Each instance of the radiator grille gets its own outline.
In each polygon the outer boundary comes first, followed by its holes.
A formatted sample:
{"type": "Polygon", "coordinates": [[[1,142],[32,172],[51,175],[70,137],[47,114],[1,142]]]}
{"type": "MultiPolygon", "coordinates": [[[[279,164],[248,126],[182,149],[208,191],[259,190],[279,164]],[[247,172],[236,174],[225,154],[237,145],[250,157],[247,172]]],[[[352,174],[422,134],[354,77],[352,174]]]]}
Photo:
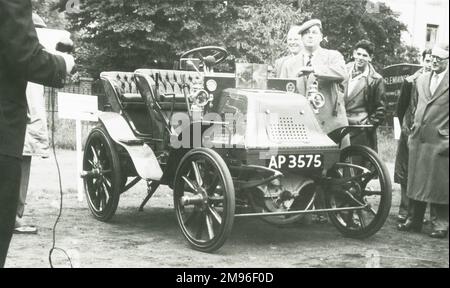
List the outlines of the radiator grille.
{"type": "Polygon", "coordinates": [[[279,117],[277,123],[271,123],[269,129],[269,138],[273,141],[282,143],[285,142],[289,143],[294,142],[301,142],[308,143],[310,140],[306,129],[304,125],[295,121],[293,117],[287,116],[283,117],[279,117]]]}

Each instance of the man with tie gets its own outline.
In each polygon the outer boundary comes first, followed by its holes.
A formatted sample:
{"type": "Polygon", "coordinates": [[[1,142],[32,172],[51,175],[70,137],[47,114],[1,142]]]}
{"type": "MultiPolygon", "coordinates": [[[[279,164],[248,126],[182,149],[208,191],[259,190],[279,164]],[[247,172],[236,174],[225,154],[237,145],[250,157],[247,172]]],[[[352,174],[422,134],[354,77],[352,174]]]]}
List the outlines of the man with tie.
{"type": "Polygon", "coordinates": [[[357,144],[367,146],[377,151],[377,139],[376,128],[384,121],[385,115],[385,90],[383,78],[379,73],[377,73],[371,63],[374,51],[374,46],[369,40],[361,40],[355,46],[353,53],[354,62],[348,63],[347,68],[349,73],[348,78],[344,83],[345,91],[344,96],[348,121],[350,125],[373,125],[375,128],[352,134],[350,140],[352,145],[357,144]]]}
{"type": "Polygon", "coordinates": [[[402,231],[408,231],[421,232],[422,225],[426,204],[430,202],[431,208],[436,215],[432,222],[433,230],[429,235],[434,238],[445,238],[448,232],[449,202],[449,95],[449,80],[448,63],[449,54],[448,43],[436,45],[432,50],[432,71],[421,75],[417,80],[414,88],[417,95],[417,106],[414,118],[414,122],[408,142],[409,154],[407,195],[410,199],[408,217],[404,224],[399,224],[398,229],[402,231]]]}
{"type": "MultiPolygon", "coordinates": [[[[325,105],[318,109],[316,116],[319,123],[322,129],[325,133],[329,133],[338,128],[343,127],[348,125],[343,96],[343,94],[340,90],[339,85],[345,78],[347,74],[344,59],[341,53],[335,50],[323,49],[320,45],[323,39],[321,20],[313,19],[302,24],[299,29],[302,38],[303,48],[301,52],[285,61],[280,74],[280,78],[298,78],[297,87],[300,94],[307,96],[309,89],[317,83],[319,92],[325,97],[325,105]]],[[[341,143],[345,146],[349,143],[341,143]]]]}
{"type": "MultiPolygon", "coordinates": [[[[320,45],[323,40],[322,25],[321,21],[317,19],[312,19],[300,25],[298,32],[301,36],[303,48],[298,54],[285,60],[280,72],[280,78],[297,78],[297,85],[298,93],[307,97],[309,91],[317,88],[319,93],[324,96],[325,103],[322,107],[317,109],[316,119],[324,132],[328,134],[337,129],[348,125],[343,96],[343,94],[339,86],[346,77],[346,70],[344,58],[341,53],[335,50],[324,49],[320,45]]],[[[325,214],[319,214],[317,221],[324,224],[327,220],[325,214]]],[[[323,208],[323,199],[316,199],[315,205],[318,209],[323,208]]],[[[341,142],[341,147],[345,147],[349,145],[349,140],[347,136],[341,142]]]]}

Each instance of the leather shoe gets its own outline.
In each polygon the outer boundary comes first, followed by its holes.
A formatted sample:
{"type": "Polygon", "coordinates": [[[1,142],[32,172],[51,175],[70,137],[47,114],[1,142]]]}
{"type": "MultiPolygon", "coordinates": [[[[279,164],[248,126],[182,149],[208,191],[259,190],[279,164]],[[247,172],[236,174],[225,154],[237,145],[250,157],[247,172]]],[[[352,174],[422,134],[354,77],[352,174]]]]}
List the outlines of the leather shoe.
{"type": "Polygon", "coordinates": [[[398,215],[397,218],[397,222],[401,223],[405,223],[407,219],[407,216],[402,215],[398,215]]]}
{"type": "Polygon", "coordinates": [[[407,219],[405,223],[398,224],[397,228],[399,231],[414,232],[420,233],[422,229],[421,225],[418,225],[416,224],[412,221],[407,219]]]}
{"type": "Polygon", "coordinates": [[[434,230],[436,231],[432,231],[429,235],[430,237],[435,238],[441,239],[446,237],[448,233],[448,231],[444,230],[434,230]]]}

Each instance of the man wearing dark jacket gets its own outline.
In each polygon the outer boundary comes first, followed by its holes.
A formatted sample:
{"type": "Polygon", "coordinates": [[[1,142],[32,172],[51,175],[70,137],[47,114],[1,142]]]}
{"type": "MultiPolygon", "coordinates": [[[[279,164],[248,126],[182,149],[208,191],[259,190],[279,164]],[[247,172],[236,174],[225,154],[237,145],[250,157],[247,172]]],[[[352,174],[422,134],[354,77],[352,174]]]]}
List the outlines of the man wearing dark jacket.
{"type": "Polygon", "coordinates": [[[365,145],[377,151],[377,143],[376,128],[384,121],[385,115],[385,93],[384,82],[382,76],[376,72],[374,68],[370,63],[372,59],[374,50],[374,46],[370,41],[364,40],[360,40],[355,46],[353,53],[353,57],[355,61],[347,64],[348,78],[344,82],[345,92],[344,96],[347,115],[348,120],[350,125],[372,125],[375,127],[362,133],[351,135],[351,144],[365,145]]]}
{"type": "Polygon", "coordinates": [[[32,9],[30,0],[0,0],[0,267],[4,266],[5,261],[14,226],[19,193],[22,149],[23,150],[27,116],[26,86],[28,81],[44,85],[56,87],[63,87],[65,76],[73,69],[74,63],[72,56],[61,53],[57,55],[47,53],[39,43],[32,19],[32,9]]]}
{"type": "Polygon", "coordinates": [[[409,136],[411,132],[411,128],[414,120],[414,115],[417,103],[417,96],[413,87],[413,85],[417,78],[424,73],[431,71],[431,49],[423,50],[422,57],[422,63],[423,67],[414,74],[408,77],[406,77],[402,85],[400,94],[397,105],[396,113],[401,125],[401,132],[398,144],[395,166],[394,179],[395,183],[401,184],[401,199],[399,207],[398,221],[402,223],[406,221],[408,209],[408,203],[409,201],[406,195],[407,191],[408,161],[408,154],[409,152],[407,142],[409,136]]]}

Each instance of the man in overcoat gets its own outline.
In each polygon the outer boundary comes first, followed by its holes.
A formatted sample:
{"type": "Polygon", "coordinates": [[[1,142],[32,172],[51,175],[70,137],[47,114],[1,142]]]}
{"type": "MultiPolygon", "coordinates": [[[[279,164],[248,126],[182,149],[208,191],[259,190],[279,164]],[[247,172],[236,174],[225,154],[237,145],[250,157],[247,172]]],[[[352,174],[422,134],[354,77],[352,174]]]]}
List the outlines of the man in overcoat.
{"type": "Polygon", "coordinates": [[[280,74],[280,78],[298,78],[297,87],[300,94],[307,96],[312,85],[317,81],[319,92],[325,97],[325,105],[321,108],[319,108],[316,117],[322,129],[325,133],[329,133],[338,128],[348,125],[343,96],[339,86],[345,78],[347,74],[344,58],[341,53],[335,50],[324,49],[320,45],[323,39],[321,20],[313,19],[303,23],[300,27],[299,32],[302,37],[303,49],[299,54],[285,61],[280,74]]]}
{"type": "Polygon", "coordinates": [[[399,224],[398,229],[404,231],[421,231],[426,204],[430,203],[432,209],[435,213],[435,218],[432,222],[433,228],[430,236],[436,238],[445,238],[448,232],[449,200],[449,101],[449,83],[448,60],[449,54],[448,43],[436,45],[432,51],[432,72],[423,74],[417,79],[415,87],[418,99],[412,130],[408,141],[409,155],[407,195],[410,199],[408,218],[404,224],[399,224]]]}
{"type": "Polygon", "coordinates": [[[377,151],[377,137],[376,128],[384,121],[386,109],[385,106],[385,90],[384,81],[382,77],[374,68],[371,63],[374,51],[374,44],[367,40],[361,40],[355,46],[353,53],[354,62],[347,63],[348,78],[344,82],[345,91],[344,95],[347,117],[350,125],[372,125],[375,127],[351,134],[350,140],[352,145],[362,145],[367,146],[377,151]]]}
{"type": "Polygon", "coordinates": [[[14,226],[16,216],[20,182],[21,168],[21,163],[27,119],[27,103],[25,91],[28,81],[49,86],[60,87],[64,85],[65,76],[73,69],[74,61],[72,56],[61,53],[57,55],[51,54],[43,49],[38,40],[32,19],[32,9],[30,0],[0,0],[0,269],[4,265],[14,226]]]}

